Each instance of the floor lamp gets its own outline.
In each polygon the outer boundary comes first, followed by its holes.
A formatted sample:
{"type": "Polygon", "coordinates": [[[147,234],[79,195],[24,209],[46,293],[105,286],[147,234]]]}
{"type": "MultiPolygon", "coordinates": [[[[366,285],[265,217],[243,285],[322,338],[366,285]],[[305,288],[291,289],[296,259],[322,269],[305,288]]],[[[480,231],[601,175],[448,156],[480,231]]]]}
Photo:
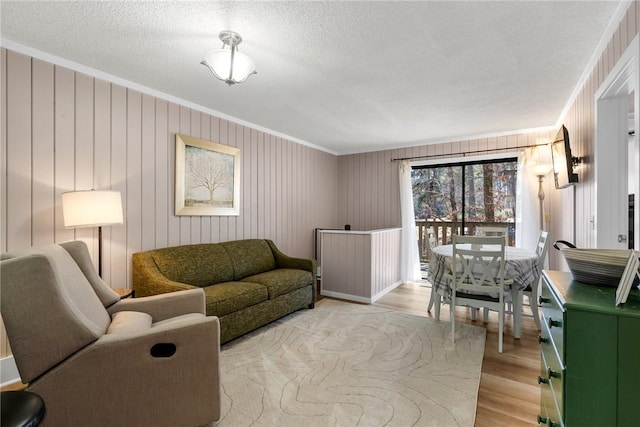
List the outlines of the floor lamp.
{"type": "Polygon", "coordinates": [[[550,160],[551,154],[549,145],[541,145],[536,147],[532,155],[530,166],[534,174],[538,179],[539,186],[538,188],[539,210],[539,218],[540,230],[544,232],[544,201],[545,195],[543,187],[544,177],[551,171],[552,167],[550,160]]]}
{"type": "Polygon", "coordinates": [[[544,178],[546,174],[540,174],[536,175],[538,179],[539,185],[538,193],[539,205],[539,212],[540,230],[544,232],[544,200],[545,196],[543,188],[543,184],[544,178]]]}
{"type": "Polygon", "coordinates": [[[104,226],[123,223],[123,215],[121,197],[120,192],[114,191],[105,191],[87,190],[85,191],[79,191],[67,192],[62,194],[62,204],[64,223],[65,228],[81,228],[98,227],[98,275],[102,278],[102,227],[104,226]]]}

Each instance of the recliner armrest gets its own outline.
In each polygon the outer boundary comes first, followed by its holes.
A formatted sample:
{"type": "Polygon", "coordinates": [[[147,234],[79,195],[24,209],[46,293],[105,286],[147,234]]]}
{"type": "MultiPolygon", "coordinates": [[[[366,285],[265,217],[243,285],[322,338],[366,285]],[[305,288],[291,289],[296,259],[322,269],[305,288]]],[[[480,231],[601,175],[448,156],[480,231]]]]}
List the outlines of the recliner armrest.
{"type": "Polygon", "coordinates": [[[28,389],[42,395],[47,403],[47,425],[73,425],[96,426],[100,425],[173,427],[179,425],[209,425],[220,418],[219,320],[215,317],[187,316],[188,317],[137,332],[105,335],[69,358],[30,384],[28,389]],[[98,405],[94,403],[104,401],[106,392],[111,404],[98,405]]]}
{"type": "Polygon", "coordinates": [[[156,322],[185,314],[194,313],[206,314],[205,307],[205,294],[202,288],[193,289],[156,295],[146,297],[122,299],[107,309],[110,315],[116,312],[123,311],[137,311],[146,313],[152,316],[154,322],[156,322]]]}

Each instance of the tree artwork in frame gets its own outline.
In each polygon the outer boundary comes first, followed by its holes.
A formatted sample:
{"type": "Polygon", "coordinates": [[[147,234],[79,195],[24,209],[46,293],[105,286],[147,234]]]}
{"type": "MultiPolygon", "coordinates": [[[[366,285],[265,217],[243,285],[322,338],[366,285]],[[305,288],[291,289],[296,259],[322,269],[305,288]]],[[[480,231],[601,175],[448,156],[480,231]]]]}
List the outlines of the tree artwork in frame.
{"type": "Polygon", "coordinates": [[[240,184],[240,149],[184,135],[176,134],[175,201],[175,215],[204,216],[239,216],[240,184]]]}

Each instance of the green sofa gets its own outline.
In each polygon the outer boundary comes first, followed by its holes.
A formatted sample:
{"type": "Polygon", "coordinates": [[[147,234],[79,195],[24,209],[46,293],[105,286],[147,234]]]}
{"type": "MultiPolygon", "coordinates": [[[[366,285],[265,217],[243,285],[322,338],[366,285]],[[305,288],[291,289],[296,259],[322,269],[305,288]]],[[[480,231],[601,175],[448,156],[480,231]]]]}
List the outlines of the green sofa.
{"type": "Polygon", "coordinates": [[[218,317],[220,322],[220,341],[224,343],[295,311],[306,307],[313,308],[316,300],[316,262],[312,259],[292,258],[281,252],[271,240],[249,239],[218,243],[185,245],[133,253],[133,288],[137,297],[147,296],[195,288],[204,288],[206,300],[206,315],[218,317]]]}

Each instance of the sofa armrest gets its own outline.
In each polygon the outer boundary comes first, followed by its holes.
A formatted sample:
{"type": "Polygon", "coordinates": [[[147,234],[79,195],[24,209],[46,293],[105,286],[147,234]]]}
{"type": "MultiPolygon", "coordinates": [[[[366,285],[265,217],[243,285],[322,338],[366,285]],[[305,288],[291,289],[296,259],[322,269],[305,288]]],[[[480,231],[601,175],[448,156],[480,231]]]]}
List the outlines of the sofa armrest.
{"type": "Polygon", "coordinates": [[[189,284],[173,281],[164,276],[157,267],[151,255],[145,252],[133,253],[132,260],[133,272],[132,288],[135,290],[138,297],[143,297],[185,290],[196,289],[200,288],[189,284]]]}
{"type": "Polygon", "coordinates": [[[144,425],[164,426],[187,425],[209,425],[220,417],[219,319],[202,316],[133,333],[105,335],[30,384],[28,389],[42,395],[47,403],[47,420],[50,425],[144,425]],[[112,405],[98,405],[94,403],[104,401],[106,391],[112,399],[112,405]]]}
{"type": "Polygon", "coordinates": [[[156,295],[147,297],[123,299],[108,308],[109,315],[121,311],[135,311],[147,313],[152,317],[154,322],[190,313],[196,313],[205,314],[205,296],[203,288],[193,289],[156,295]]]}
{"type": "Polygon", "coordinates": [[[311,272],[314,279],[316,278],[317,274],[317,268],[316,261],[313,259],[297,258],[291,257],[285,254],[279,250],[276,246],[272,240],[266,240],[270,247],[274,255],[276,262],[277,268],[288,268],[304,270],[311,272]]]}

